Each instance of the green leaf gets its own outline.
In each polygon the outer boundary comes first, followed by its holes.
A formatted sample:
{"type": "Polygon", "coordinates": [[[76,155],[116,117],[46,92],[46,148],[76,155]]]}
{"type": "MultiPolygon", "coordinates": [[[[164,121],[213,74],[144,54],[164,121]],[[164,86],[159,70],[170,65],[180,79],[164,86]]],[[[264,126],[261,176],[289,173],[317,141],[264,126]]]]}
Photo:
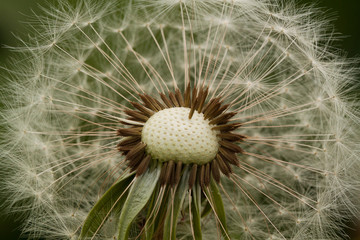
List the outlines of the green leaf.
{"type": "Polygon", "coordinates": [[[177,220],[184,201],[187,192],[188,186],[188,171],[185,171],[179,184],[175,190],[176,191],[173,198],[170,196],[168,203],[168,206],[165,220],[164,227],[163,240],[175,240],[176,238],[176,227],[178,222],[177,220]]]}
{"type": "Polygon", "coordinates": [[[160,189],[159,185],[157,185],[154,192],[153,193],[148,204],[148,208],[147,212],[146,221],[144,228],[145,228],[144,235],[145,233],[145,239],[152,239],[152,237],[154,233],[154,226],[153,221],[155,220],[154,213],[156,212],[156,208],[155,204],[156,202],[156,198],[159,194],[159,189],[160,189]],[[151,225],[149,224],[152,223],[151,225]]]}
{"type": "Polygon", "coordinates": [[[155,210],[156,211],[156,215],[155,216],[153,215],[151,220],[150,218],[146,224],[146,225],[150,225],[152,232],[148,231],[146,233],[146,240],[151,240],[157,237],[152,235],[154,234],[155,232],[158,237],[158,234],[162,234],[164,227],[164,223],[168,207],[167,204],[169,196],[168,192],[169,190],[168,186],[161,201],[158,205],[155,210]]]}
{"type": "Polygon", "coordinates": [[[148,171],[135,179],[135,181],[131,188],[127,198],[122,209],[121,214],[119,220],[119,229],[118,240],[127,240],[129,232],[130,226],[134,219],[137,215],[144,207],[149,200],[153,192],[158,180],[160,173],[160,166],[152,171],[148,171]]]}
{"type": "Polygon", "coordinates": [[[216,183],[213,179],[212,179],[209,186],[210,192],[209,191],[205,191],[212,196],[211,197],[211,198],[214,210],[217,216],[217,219],[220,225],[221,230],[223,235],[225,239],[230,239],[229,234],[227,229],[226,218],[224,207],[221,195],[216,183]]]}
{"type": "Polygon", "coordinates": [[[201,217],[200,213],[201,205],[201,190],[198,185],[195,185],[193,189],[193,193],[191,205],[191,209],[192,219],[190,219],[190,225],[191,223],[194,231],[194,239],[196,240],[200,240],[202,239],[201,224],[201,217]]]}
{"type": "Polygon", "coordinates": [[[125,174],[124,177],[108,189],[106,193],[100,198],[90,212],[85,220],[81,233],[79,237],[79,240],[87,239],[91,239],[95,236],[110,214],[111,212],[116,211],[120,211],[125,200],[127,195],[127,189],[132,180],[133,180],[134,174],[125,174]]]}
{"type": "Polygon", "coordinates": [[[205,203],[205,205],[202,211],[201,216],[203,218],[207,216],[211,211],[212,213],[212,209],[211,206],[207,200],[205,203]]]}

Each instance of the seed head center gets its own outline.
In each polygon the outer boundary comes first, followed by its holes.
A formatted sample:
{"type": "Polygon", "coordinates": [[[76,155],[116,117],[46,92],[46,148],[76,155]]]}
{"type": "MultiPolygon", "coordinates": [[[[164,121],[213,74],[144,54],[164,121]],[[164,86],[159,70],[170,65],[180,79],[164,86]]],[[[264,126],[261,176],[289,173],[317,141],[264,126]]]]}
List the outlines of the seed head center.
{"type": "Polygon", "coordinates": [[[211,129],[213,125],[210,125],[208,120],[205,120],[202,113],[195,112],[190,120],[189,117],[190,108],[180,107],[175,107],[173,108],[165,109],[158,112],[149,118],[145,124],[142,131],[142,141],[147,145],[146,150],[153,158],[163,162],[171,161],[172,160],[176,162],[180,161],[185,164],[190,163],[195,163],[201,165],[212,161],[215,157],[219,147],[217,135],[219,132],[211,129]]]}

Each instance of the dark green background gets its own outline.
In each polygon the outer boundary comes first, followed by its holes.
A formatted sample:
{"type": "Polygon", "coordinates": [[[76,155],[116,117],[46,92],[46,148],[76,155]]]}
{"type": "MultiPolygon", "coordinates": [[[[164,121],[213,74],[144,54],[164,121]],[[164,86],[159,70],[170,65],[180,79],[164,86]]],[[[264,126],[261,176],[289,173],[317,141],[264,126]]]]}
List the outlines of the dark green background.
{"type": "MultiPolygon", "coordinates": [[[[299,0],[299,4],[311,4],[315,3],[317,7],[320,7],[322,12],[334,19],[334,24],[336,32],[340,32],[344,38],[340,41],[336,43],[336,47],[344,50],[348,57],[360,57],[360,0],[321,0],[317,1],[305,0],[299,0]]],[[[43,5],[50,1],[40,0],[0,0],[0,66],[4,63],[10,52],[4,45],[13,45],[15,41],[12,32],[23,34],[27,30],[22,23],[22,21],[27,19],[26,15],[32,15],[31,11],[38,11],[38,5],[43,5]]],[[[19,223],[17,222],[10,216],[4,217],[0,209],[0,240],[12,240],[19,239],[20,232],[18,228],[19,223]]],[[[360,240],[360,236],[355,237],[355,233],[353,239],[360,240]]],[[[360,74],[358,78],[360,82],[360,74]]],[[[0,198],[0,204],[2,201],[0,198]]]]}

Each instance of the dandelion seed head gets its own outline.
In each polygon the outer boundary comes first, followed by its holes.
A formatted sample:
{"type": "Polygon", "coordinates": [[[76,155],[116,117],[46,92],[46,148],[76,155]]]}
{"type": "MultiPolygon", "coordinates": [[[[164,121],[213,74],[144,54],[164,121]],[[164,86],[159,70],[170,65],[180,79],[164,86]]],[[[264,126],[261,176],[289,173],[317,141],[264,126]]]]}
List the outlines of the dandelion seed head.
{"type": "Polygon", "coordinates": [[[97,226],[89,230],[88,239],[134,238],[146,234],[160,238],[181,239],[196,238],[200,232],[205,239],[341,239],[344,222],[358,215],[359,127],[360,119],[352,93],[356,87],[352,62],[338,55],[330,44],[336,38],[329,28],[329,21],[318,16],[317,11],[307,6],[299,7],[292,2],[245,0],[135,0],[115,2],[79,1],[73,6],[62,1],[55,7],[44,8],[45,13],[29,20],[33,34],[21,40],[22,46],[14,48],[18,53],[5,69],[6,88],[0,93],[5,107],[1,114],[1,165],[5,179],[0,188],[8,195],[5,203],[10,211],[24,214],[23,232],[30,238],[79,239],[93,208],[109,192],[118,198],[112,198],[110,207],[97,215],[102,221],[89,221],[97,226]],[[118,232],[125,220],[126,205],[135,208],[143,199],[147,200],[133,219],[125,236],[118,232]],[[121,188],[121,192],[111,192],[115,187],[121,188]],[[167,219],[163,228],[160,219],[167,219]],[[131,197],[143,194],[134,201],[131,197]],[[223,205],[224,215],[219,209],[223,205]]]}

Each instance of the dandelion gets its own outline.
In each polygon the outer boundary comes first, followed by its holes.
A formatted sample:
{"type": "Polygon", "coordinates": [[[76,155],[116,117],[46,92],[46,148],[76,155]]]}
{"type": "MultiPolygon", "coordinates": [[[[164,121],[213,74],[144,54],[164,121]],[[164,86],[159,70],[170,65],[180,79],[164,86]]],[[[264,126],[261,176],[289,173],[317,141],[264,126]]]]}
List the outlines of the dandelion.
{"type": "Polygon", "coordinates": [[[314,15],[313,9],[279,1],[229,0],[134,0],[107,3],[78,1],[75,6],[62,2],[29,21],[34,33],[22,41],[23,45],[13,49],[19,52],[6,69],[7,84],[2,95],[6,109],[2,111],[1,165],[5,179],[1,189],[7,196],[6,207],[10,212],[24,214],[23,232],[28,238],[63,239],[338,239],[345,237],[344,224],[358,214],[359,165],[359,117],[352,95],[355,85],[351,63],[336,54],[330,44],[335,38],[328,29],[329,22],[314,15]]]}

